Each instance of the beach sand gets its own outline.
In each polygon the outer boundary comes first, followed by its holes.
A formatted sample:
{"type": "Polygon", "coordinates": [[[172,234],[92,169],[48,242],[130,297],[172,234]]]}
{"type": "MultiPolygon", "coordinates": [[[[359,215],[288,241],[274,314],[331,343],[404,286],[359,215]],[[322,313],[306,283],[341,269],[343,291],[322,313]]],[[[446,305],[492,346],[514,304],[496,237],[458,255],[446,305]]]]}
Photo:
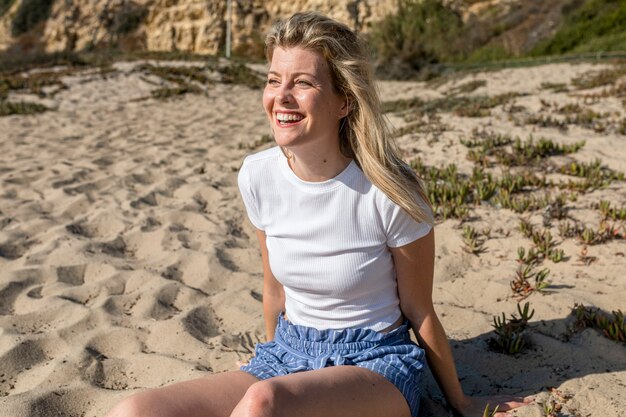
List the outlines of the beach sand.
{"type": "MultiPolygon", "coordinates": [[[[10,98],[38,101],[55,110],[38,115],[0,117],[0,417],[101,416],[119,400],[139,390],[229,370],[250,357],[256,342],[263,340],[261,260],[253,229],[246,216],[236,185],[237,171],[245,155],[273,145],[260,140],[269,130],[261,105],[261,90],[218,82],[204,94],[189,94],[163,102],[149,97],[156,85],[134,69],[139,63],[120,63],[106,75],[90,69],[62,78],[65,88],[46,98],[14,93],[10,98]]],[[[562,407],[559,416],[623,417],[626,412],[626,346],[605,337],[594,328],[571,332],[575,319],[570,313],[576,303],[598,307],[605,311],[626,310],[626,243],[621,238],[588,247],[588,256],[597,257],[589,266],[578,259],[583,246],[574,238],[560,238],[555,220],[550,229],[566,259],[560,263],[542,262],[550,270],[551,285],[544,294],[532,293],[524,300],[515,297],[509,284],[517,272],[517,247],[531,248],[532,242],[518,230],[521,216],[541,227],[542,210],[523,215],[486,203],[472,207],[468,220],[443,220],[436,225],[437,255],[434,294],[436,308],[449,335],[463,385],[469,394],[506,393],[537,396],[539,402],[554,402],[562,407]],[[490,349],[493,316],[516,314],[518,302],[529,302],[535,312],[527,328],[528,347],[520,354],[508,355],[490,349]],[[463,223],[489,234],[479,255],[465,252],[462,234],[463,223]]],[[[459,172],[470,174],[474,166],[460,140],[470,138],[475,128],[521,137],[547,137],[561,144],[586,143],[577,153],[552,158],[558,162],[589,162],[599,158],[608,169],[626,172],[626,136],[612,129],[602,132],[574,125],[565,130],[521,123],[510,102],[483,117],[463,117],[443,112],[439,123],[447,125],[446,131],[406,134],[397,139],[407,161],[418,157],[429,167],[456,163],[459,172]]],[[[612,96],[593,99],[576,96],[604,90],[557,92],[541,83],[563,83],[570,87],[572,78],[602,68],[589,64],[555,64],[461,75],[442,84],[385,81],[378,84],[384,101],[419,97],[430,100],[450,96],[455,88],[475,79],[486,81],[468,96],[521,93],[513,102],[530,114],[550,113],[545,104],[578,103],[617,120],[626,113],[621,100],[612,96]]],[[[608,199],[614,208],[626,205],[626,182],[617,180],[606,187],[586,193],[567,203],[569,217],[596,229],[602,218],[593,203],[608,199]]],[[[422,416],[450,416],[431,376],[427,375],[422,416]]],[[[519,416],[543,416],[543,406],[536,404],[515,412],[519,416]]],[[[396,129],[408,124],[401,113],[387,115],[396,129]]]]}

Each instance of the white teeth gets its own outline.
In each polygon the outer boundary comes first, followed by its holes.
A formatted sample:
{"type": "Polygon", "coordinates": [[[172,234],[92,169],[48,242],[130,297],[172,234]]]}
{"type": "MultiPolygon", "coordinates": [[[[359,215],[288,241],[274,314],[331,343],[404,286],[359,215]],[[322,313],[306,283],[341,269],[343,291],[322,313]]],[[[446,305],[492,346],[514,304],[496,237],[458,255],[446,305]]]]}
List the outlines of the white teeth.
{"type": "Polygon", "coordinates": [[[276,113],[276,116],[278,120],[283,122],[288,121],[298,121],[303,119],[302,115],[287,113],[276,113]]]}

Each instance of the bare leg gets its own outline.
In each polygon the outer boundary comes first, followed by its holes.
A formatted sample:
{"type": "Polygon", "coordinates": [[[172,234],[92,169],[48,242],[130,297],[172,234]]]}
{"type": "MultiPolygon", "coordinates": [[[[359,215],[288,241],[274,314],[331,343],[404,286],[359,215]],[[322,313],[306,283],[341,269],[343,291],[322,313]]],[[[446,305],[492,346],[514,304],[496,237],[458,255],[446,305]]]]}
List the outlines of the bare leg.
{"type": "Polygon", "coordinates": [[[375,417],[386,416],[409,417],[410,411],[407,402],[399,390],[390,382],[382,376],[369,370],[353,366],[336,366],[321,369],[272,378],[253,384],[248,390],[231,415],[231,417],[352,417],[375,417]]]}
{"type": "Polygon", "coordinates": [[[174,384],[161,388],[147,390],[131,396],[120,402],[105,417],[228,417],[251,385],[259,380],[246,372],[238,371],[232,371],[208,376],[201,378],[174,384]]]}

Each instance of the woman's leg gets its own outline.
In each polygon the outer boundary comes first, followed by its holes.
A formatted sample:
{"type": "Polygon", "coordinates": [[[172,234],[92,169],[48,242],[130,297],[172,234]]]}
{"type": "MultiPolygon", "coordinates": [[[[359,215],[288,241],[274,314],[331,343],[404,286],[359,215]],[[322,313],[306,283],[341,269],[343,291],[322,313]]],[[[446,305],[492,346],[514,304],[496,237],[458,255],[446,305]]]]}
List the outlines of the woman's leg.
{"type": "Polygon", "coordinates": [[[354,366],[333,366],[318,370],[302,372],[289,375],[276,377],[255,383],[248,390],[233,412],[231,417],[371,417],[389,416],[400,417],[407,417],[411,415],[408,404],[399,389],[381,375],[367,369],[354,366]]]}
{"type": "Polygon", "coordinates": [[[232,371],[208,376],[201,378],[174,384],[161,388],[147,390],[133,395],[120,402],[105,417],[228,417],[251,385],[259,380],[253,376],[241,371],[232,371]]]}

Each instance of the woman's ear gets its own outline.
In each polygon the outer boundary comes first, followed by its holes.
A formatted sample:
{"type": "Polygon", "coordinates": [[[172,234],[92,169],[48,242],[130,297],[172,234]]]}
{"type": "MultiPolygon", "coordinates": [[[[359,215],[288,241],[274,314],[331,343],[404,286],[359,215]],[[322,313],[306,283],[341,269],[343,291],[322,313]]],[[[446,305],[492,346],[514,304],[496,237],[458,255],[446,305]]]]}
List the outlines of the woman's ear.
{"type": "Polygon", "coordinates": [[[352,108],[350,99],[347,97],[346,97],[340,110],[340,115],[339,113],[340,118],[346,117],[346,116],[350,114],[352,108]]]}

